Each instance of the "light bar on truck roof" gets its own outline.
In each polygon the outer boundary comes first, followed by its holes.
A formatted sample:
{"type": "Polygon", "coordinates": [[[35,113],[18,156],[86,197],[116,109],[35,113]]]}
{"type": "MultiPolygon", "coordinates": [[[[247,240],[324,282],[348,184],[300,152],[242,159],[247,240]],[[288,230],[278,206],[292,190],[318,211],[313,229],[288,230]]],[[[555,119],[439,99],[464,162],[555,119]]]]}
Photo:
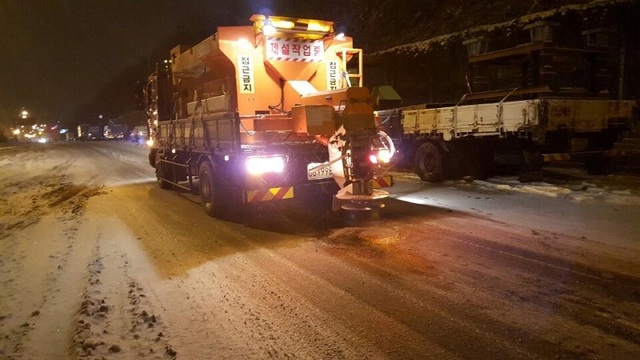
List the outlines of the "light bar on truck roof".
{"type": "Polygon", "coordinates": [[[329,21],[276,16],[254,15],[249,19],[254,22],[254,29],[256,34],[261,34],[265,36],[272,36],[279,33],[293,34],[299,36],[318,39],[334,33],[333,22],[329,21]]]}
{"type": "Polygon", "coordinates": [[[332,30],[331,26],[325,23],[317,21],[310,21],[307,26],[307,30],[310,31],[315,31],[328,33],[332,30]]]}
{"type": "Polygon", "coordinates": [[[292,29],[295,27],[295,23],[293,21],[285,20],[278,20],[273,22],[273,26],[277,27],[275,28],[286,29],[292,29]]]}
{"type": "Polygon", "coordinates": [[[267,18],[264,22],[262,26],[262,33],[266,36],[271,36],[275,34],[276,34],[277,30],[276,26],[267,18]]]}

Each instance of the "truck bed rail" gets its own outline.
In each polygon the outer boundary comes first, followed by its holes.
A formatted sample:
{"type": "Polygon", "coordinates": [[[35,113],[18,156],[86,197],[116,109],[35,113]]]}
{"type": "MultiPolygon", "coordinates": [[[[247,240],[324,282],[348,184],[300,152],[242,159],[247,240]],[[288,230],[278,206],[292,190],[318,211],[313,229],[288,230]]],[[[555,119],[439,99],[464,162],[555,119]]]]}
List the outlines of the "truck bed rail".
{"type": "Polygon", "coordinates": [[[190,118],[174,120],[164,121],[159,122],[157,129],[156,139],[160,147],[178,148],[183,150],[204,151],[214,153],[218,152],[231,153],[239,151],[241,146],[240,137],[240,121],[237,113],[220,113],[216,114],[204,114],[199,116],[195,115],[190,118]]]}

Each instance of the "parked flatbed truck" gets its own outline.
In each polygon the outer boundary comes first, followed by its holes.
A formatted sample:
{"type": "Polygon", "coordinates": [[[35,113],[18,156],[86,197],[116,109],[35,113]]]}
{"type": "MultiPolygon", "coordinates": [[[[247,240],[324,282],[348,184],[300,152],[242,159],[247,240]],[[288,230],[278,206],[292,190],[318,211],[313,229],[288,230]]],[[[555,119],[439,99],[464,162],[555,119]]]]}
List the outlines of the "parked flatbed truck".
{"type": "Polygon", "coordinates": [[[634,109],[637,105],[635,100],[613,99],[609,89],[609,54],[606,45],[588,41],[584,44],[571,46],[557,44],[553,40],[550,24],[542,22],[527,27],[531,33],[531,41],[514,47],[488,52],[482,38],[467,42],[469,57],[467,77],[470,91],[455,104],[441,105],[422,104],[384,109],[377,111],[381,123],[395,140],[405,165],[412,166],[423,180],[434,182],[466,176],[483,177],[490,176],[500,169],[518,173],[523,181],[542,180],[542,166],[545,162],[574,160],[583,162],[589,172],[606,173],[610,157],[622,154],[613,145],[628,131],[633,128],[634,109]]]}

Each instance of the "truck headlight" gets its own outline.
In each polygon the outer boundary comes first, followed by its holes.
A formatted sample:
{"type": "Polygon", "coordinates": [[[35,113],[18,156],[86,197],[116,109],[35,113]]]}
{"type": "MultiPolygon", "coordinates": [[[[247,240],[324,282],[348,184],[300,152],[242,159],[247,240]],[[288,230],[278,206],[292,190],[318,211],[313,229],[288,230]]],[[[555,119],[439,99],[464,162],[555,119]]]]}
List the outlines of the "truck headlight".
{"type": "Polygon", "coordinates": [[[267,173],[281,173],[284,169],[285,165],[285,161],[283,157],[277,156],[272,156],[270,157],[251,157],[247,159],[246,164],[246,168],[249,174],[254,175],[259,175],[267,173]]]}

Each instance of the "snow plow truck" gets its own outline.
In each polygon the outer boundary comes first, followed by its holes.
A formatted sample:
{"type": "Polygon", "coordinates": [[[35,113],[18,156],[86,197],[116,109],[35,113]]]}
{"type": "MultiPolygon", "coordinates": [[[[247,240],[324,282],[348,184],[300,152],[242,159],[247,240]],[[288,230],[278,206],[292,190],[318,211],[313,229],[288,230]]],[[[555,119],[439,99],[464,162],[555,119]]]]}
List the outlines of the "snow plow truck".
{"type": "Polygon", "coordinates": [[[262,204],[292,204],[311,207],[327,204],[334,209],[358,210],[379,207],[389,194],[381,188],[392,186],[392,178],[384,173],[394,151],[390,137],[378,129],[370,93],[362,84],[362,50],[353,48],[352,38],[335,33],[333,22],[277,16],[253,15],[249,26],[222,26],[212,35],[192,47],[178,45],[170,51],[170,59],[158,64],[154,73],[150,75],[142,93],[149,126],[149,161],[156,171],[157,182],[162,189],[179,188],[199,195],[204,211],[212,217],[262,204]]]}

